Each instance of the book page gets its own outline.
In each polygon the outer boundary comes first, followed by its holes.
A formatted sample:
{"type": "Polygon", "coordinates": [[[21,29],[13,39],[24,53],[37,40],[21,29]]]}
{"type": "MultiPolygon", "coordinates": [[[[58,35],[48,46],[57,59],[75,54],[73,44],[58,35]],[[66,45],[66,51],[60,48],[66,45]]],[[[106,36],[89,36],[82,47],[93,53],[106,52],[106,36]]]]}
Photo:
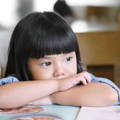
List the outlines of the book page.
{"type": "Polygon", "coordinates": [[[44,106],[26,106],[16,109],[10,109],[4,110],[0,110],[0,120],[75,120],[76,117],[80,108],[78,107],[70,106],[54,105],[46,105],[44,106]]]}

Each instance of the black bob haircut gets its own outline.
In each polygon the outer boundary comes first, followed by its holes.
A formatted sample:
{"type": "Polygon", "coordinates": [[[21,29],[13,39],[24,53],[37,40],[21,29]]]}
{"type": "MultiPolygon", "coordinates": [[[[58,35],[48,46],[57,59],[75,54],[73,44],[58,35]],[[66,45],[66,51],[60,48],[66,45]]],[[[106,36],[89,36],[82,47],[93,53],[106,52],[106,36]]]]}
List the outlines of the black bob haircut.
{"type": "Polygon", "coordinates": [[[45,56],[46,55],[58,54],[63,53],[68,53],[74,51],[75,51],[77,58],[77,71],[78,73],[83,71],[82,67],[81,66],[81,61],[80,56],[79,49],[76,37],[69,25],[64,21],[64,19],[55,13],[51,12],[42,12],[44,13],[39,12],[36,12],[32,13],[23,18],[16,26],[11,37],[10,45],[9,48],[8,61],[7,63],[5,76],[13,75],[19,79],[21,81],[33,80],[32,79],[32,77],[29,71],[28,66],[28,59],[31,58],[41,58],[45,56]]]}

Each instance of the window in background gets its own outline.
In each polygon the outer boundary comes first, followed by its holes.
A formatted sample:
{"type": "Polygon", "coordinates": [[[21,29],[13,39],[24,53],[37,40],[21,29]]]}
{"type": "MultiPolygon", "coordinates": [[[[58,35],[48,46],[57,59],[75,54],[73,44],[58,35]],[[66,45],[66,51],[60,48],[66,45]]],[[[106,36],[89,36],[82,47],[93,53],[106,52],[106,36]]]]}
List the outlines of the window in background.
{"type": "Polygon", "coordinates": [[[13,26],[17,20],[17,16],[16,12],[17,8],[17,0],[10,0],[12,1],[5,0],[1,0],[0,3],[0,27],[1,29],[5,29],[5,28],[13,26]]]}
{"type": "Polygon", "coordinates": [[[120,6],[120,0],[67,0],[68,3],[73,6],[120,6]]]}
{"type": "MultiPolygon", "coordinates": [[[[78,21],[76,25],[76,23],[74,24],[73,22],[73,26],[81,26],[78,28],[81,32],[83,29],[83,31],[89,28],[91,29],[91,24],[92,26],[94,25],[90,23],[90,28],[87,22],[90,21],[95,24],[96,20],[101,21],[112,20],[114,16],[115,18],[116,16],[116,21],[120,22],[119,18],[119,14],[118,9],[120,9],[120,0],[82,0],[65,0],[66,2],[72,9],[75,14],[75,19],[79,20],[78,21]],[[104,7],[108,7],[109,8],[104,8],[104,7]],[[80,24],[80,25],[77,24],[81,23],[80,24]],[[98,11],[99,13],[96,12],[98,11]],[[116,12],[118,13],[117,15],[116,12]],[[84,28],[82,27],[85,26],[84,28]],[[106,15],[108,16],[105,16],[106,15]]],[[[53,7],[55,3],[58,0],[1,0],[0,3],[0,30],[11,28],[13,28],[20,19],[29,13],[35,11],[53,11],[53,7]]],[[[105,26],[104,24],[103,27],[105,26]]],[[[107,22],[108,24],[108,21],[107,22]]],[[[101,25],[100,26],[101,28],[101,25]]]]}
{"type": "Polygon", "coordinates": [[[41,0],[43,1],[39,0],[34,0],[34,11],[53,11],[53,6],[56,1],[57,0],[41,0]]]}

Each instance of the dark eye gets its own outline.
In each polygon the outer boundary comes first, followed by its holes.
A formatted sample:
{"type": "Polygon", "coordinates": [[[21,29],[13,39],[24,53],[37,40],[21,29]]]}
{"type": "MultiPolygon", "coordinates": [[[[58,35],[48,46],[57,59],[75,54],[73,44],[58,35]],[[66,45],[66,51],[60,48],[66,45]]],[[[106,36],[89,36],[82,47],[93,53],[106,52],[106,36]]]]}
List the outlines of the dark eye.
{"type": "Polygon", "coordinates": [[[51,64],[51,62],[45,62],[39,65],[43,66],[50,66],[51,64]]]}
{"type": "Polygon", "coordinates": [[[71,61],[72,57],[66,57],[65,61],[67,62],[71,61]]]}

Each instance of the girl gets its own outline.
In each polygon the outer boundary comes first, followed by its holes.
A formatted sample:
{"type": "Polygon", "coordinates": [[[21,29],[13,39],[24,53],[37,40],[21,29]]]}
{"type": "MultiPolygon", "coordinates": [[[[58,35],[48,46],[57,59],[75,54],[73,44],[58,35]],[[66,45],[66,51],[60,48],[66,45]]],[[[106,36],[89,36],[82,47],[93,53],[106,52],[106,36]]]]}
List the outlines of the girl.
{"type": "Polygon", "coordinates": [[[103,78],[98,78],[84,71],[81,65],[81,61],[80,57],[79,50],[75,34],[73,32],[69,26],[61,17],[54,13],[50,12],[46,12],[42,13],[37,12],[29,15],[22,19],[17,25],[13,32],[10,43],[9,53],[6,71],[5,78],[0,81],[3,84],[0,88],[0,108],[13,108],[22,106],[27,104],[31,104],[35,105],[40,104],[40,105],[47,104],[59,104],[64,105],[85,106],[102,106],[111,105],[119,101],[119,88],[115,84],[108,80],[103,78]]]}

